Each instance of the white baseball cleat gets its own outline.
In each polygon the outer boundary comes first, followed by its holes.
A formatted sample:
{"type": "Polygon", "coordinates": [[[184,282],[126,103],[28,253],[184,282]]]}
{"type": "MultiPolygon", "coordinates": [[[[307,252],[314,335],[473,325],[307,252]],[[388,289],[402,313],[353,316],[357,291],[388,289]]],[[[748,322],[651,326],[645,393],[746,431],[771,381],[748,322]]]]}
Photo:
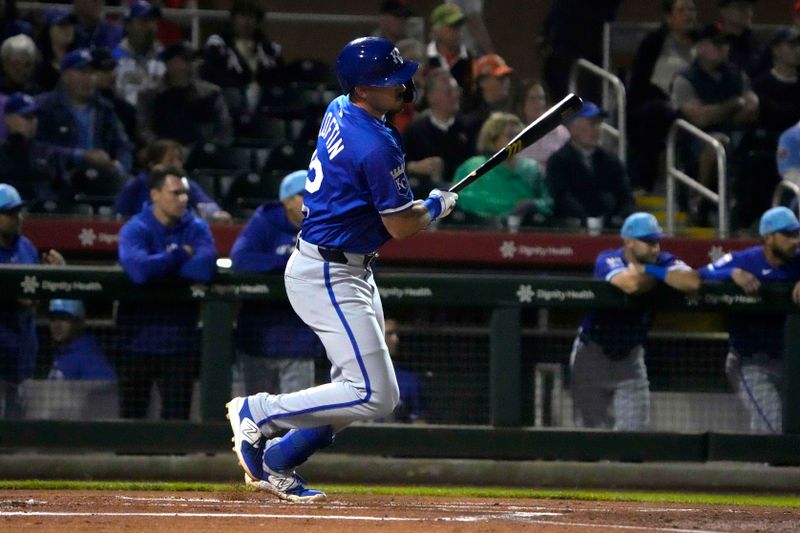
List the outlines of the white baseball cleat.
{"type": "Polygon", "coordinates": [[[237,456],[240,465],[244,470],[247,478],[258,480],[262,478],[264,474],[262,462],[266,438],[259,429],[250,411],[246,397],[236,397],[226,404],[228,412],[226,416],[229,420],[233,434],[232,440],[234,444],[233,451],[237,456]]]}
{"type": "Polygon", "coordinates": [[[264,472],[267,476],[267,480],[252,480],[245,474],[245,481],[246,485],[260,491],[264,491],[274,495],[281,499],[295,503],[308,503],[326,500],[326,494],[320,490],[310,489],[305,487],[305,482],[299,475],[294,472],[290,475],[283,475],[276,473],[264,472]]]}

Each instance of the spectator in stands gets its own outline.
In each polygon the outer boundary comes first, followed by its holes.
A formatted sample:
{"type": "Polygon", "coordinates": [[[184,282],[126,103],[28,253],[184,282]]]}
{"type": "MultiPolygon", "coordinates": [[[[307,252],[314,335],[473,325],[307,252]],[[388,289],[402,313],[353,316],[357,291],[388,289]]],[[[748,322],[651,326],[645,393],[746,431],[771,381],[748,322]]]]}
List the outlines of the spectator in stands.
{"type": "MultiPolygon", "coordinates": [[[[372,36],[384,38],[396,44],[402,40],[408,38],[408,19],[414,14],[407,6],[405,0],[386,0],[381,3],[378,16],[378,27],[372,32],[372,36]]],[[[401,57],[406,57],[401,50],[401,57]]]]}
{"type": "Polygon", "coordinates": [[[130,171],[132,163],[132,148],[112,104],[97,94],[94,83],[94,72],[91,52],[86,49],[77,49],[67,54],[61,62],[62,79],[56,90],[43,94],[39,99],[39,120],[36,139],[42,146],[50,164],[55,168],[59,176],[67,181],[74,193],[96,196],[115,195],[121,187],[126,173],[130,171]]]}
{"type": "Polygon", "coordinates": [[[483,8],[483,0],[446,0],[446,3],[456,5],[461,9],[465,17],[464,36],[464,42],[473,55],[477,57],[495,52],[491,37],[484,21],[483,8]]]}
{"type": "Polygon", "coordinates": [[[53,363],[48,375],[48,379],[67,380],[116,380],[117,376],[94,335],[85,331],[85,311],[83,303],[79,300],[54,299],[49,302],[49,320],[48,324],[53,347],[53,363]]]}
{"type": "MultiPolygon", "coordinates": [[[[147,207],[150,200],[150,192],[151,172],[154,167],[161,166],[171,167],[182,169],[185,159],[183,146],[178,142],[167,139],[158,139],[147,145],[143,152],[143,165],[145,169],[127,182],[116,198],[114,205],[115,214],[125,217],[130,217],[137,214],[147,207]]],[[[210,197],[206,193],[196,181],[189,179],[188,208],[194,214],[210,222],[227,222],[231,221],[231,215],[225,211],[210,197]]]]}
{"type": "Polygon", "coordinates": [[[43,18],[43,24],[36,43],[41,56],[40,60],[37,64],[33,79],[35,84],[43,91],[50,91],[55,89],[60,79],[60,66],[64,56],[75,47],[75,33],[73,23],[69,12],[59,8],[51,8],[45,11],[43,18]]]}
{"type": "Polygon", "coordinates": [[[583,107],[568,119],[567,126],[571,140],[550,157],[547,164],[546,176],[554,201],[554,216],[563,218],[569,224],[576,220],[591,225],[593,219],[601,218],[601,226],[620,227],[624,218],[633,211],[634,203],[623,162],[614,154],[599,146],[602,120],[608,114],[591,101],[584,101],[583,107]]]}
{"type": "Polygon", "coordinates": [[[91,49],[92,61],[95,77],[95,86],[98,94],[112,104],[115,112],[129,140],[134,143],[138,137],[137,120],[137,109],[115,91],[115,81],[118,63],[109,49],[104,47],[91,49]]]}
{"type": "Polygon", "coordinates": [[[450,4],[441,4],[432,11],[430,18],[430,23],[432,39],[428,44],[426,52],[427,58],[426,68],[429,70],[437,68],[448,69],[463,91],[462,97],[466,103],[472,96],[473,84],[473,57],[463,43],[462,38],[462,28],[466,20],[465,16],[458,6],[450,4]]]}
{"type": "MultiPolygon", "coordinates": [[[[575,410],[575,421],[577,426],[625,431],[646,431],[649,420],[650,395],[645,358],[644,343],[653,321],[652,310],[609,310],[591,309],[580,326],[570,359],[572,382],[571,386],[575,410]]],[[[637,212],[626,218],[621,230],[623,246],[615,250],[605,250],[598,255],[595,263],[594,278],[604,280],[629,295],[648,294],[661,283],[681,292],[688,293],[697,291],[700,286],[700,275],[681,260],[660,249],[661,230],[655,217],[649,213],[637,212]]]]}
{"type": "MultiPolygon", "coordinates": [[[[570,71],[577,58],[584,58],[597,65],[602,65],[602,52],[603,48],[602,37],[604,24],[614,20],[619,6],[623,0],[593,0],[589,2],[582,0],[552,0],[542,33],[543,74],[549,94],[557,101],[567,95],[570,71]]],[[[585,98],[587,91],[580,91],[585,98]]],[[[596,99],[596,95],[591,96],[596,99]]]]}
{"type": "MultiPolygon", "coordinates": [[[[412,77],[415,86],[416,94],[414,100],[406,104],[401,111],[390,115],[390,120],[400,133],[404,133],[409,124],[414,120],[421,109],[424,109],[426,100],[425,95],[425,81],[427,74],[426,69],[418,68],[412,77]]],[[[414,61],[420,64],[424,64],[425,58],[425,45],[416,39],[408,38],[396,42],[395,44],[401,56],[407,61],[414,61]]]]}
{"type": "MultiPolygon", "coordinates": [[[[255,394],[264,390],[273,393],[288,393],[312,387],[314,383],[314,359],[322,353],[322,346],[316,334],[288,307],[259,301],[244,301],[241,306],[237,326],[237,344],[242,354],[242,364],[246,394],[255,394]]],[[[279,193],[280,204],[260,206],[238,236],[231,251],[232,269],[239,272],[282,273],[295,246],[303,215],[302,210],[307,170],[297,170],[282,178],[279,193]]]]}
{"type": "Polygon", "coordinates": [[[777,168],[781,178],[793,182],[800,187],[800,122],[794,125],[782,133],[779,139],[776,155],[777,168]]]}
{"type": "Polygon", "coordinates": [[[161,18],[161,10],[145,0],[135,0],[128,5],[125,17],[125,24],[126,36],[113,51],[113,55],[118,61],[116,76],[116,90],[119,95],[132,105],[136,106],[139,93],[144,90],[154,88],[160,83],[165,71],[164,63],[158,59],[158,54],[162,51],[163,47],[156,37],[158,23],[161,18]]]}
{"type": "Polygon", "coordinates": [[[257,137],[265,134],[261,129],[263,121],[258,119],[259,108],[272,97],[271,93],[275,88],[281,93],[285,91],[286,73],[280,45],[270,40],[262,28],[265,12],[256,0],[234,0],[230,13],[231,17],[224,31],[209,37],[203,50],[203,63],[199,74],[203,79],[221,88],[231,114],[235,118],[234,127],[237,137],[257,137]]]}
{"type": "Polygon", "coordinates": [[[473,119],[482,124],[492,112],[511,112],[513,108],[513,103],[510,95],[512,68],[508,66],[503,58],[496,54],[488,54],[479,58],[474,62],[473,77],[475,84],[471,99],[465,110],[473,119]]]}
{"type": "MultiPolygon", "coordinates": [[[[459,194],[459,206],[460,210],[492,225],[504,220],[512,231],[523,224],[541,224],[553,213],[553,200],[541,170],[535,161],[512,155],[459,194]]],[[[480,166],[492,155],[508,144],[522,129],[523,125],[518,116],[508,113],[498,112],[491,115],[481,127],[477,142],[478,155],[467,160],[456,170],[454,178],[458,181],[480,166]]]]}
{"type": "Polygon", "coordinates": [[[770,48],[773,60],[773,67],[767,72],[763,73],[753,81],[753,88],[759,99],[759,125],[772,134],[773,140],[782,132],[800,120],[800,82],[798,78],[798,67],[800,67],[800,30],[793,28],[782,28],[775,33],[770,42],[770,48]]]}
{"type": "Polygon", "coordinates": [[[27,21],[19,18],[19,15],[16,0],[4,0],[0,9],[0,42],[1,42],[15,35],[22,34],[32,36],[32,25],[27,21]]]}
{"type": "Polygon", "coordinates": [[[719,0],[719,5],[721,18],[720,27],[724,35],[728,36],[728,42],[730,46],[730,61],[749,76],[754,77],[759,74],[759,67],[763,65],[761,58],[763,53],[763,48],[758,42],[752,28],[752,22],[755,4],[758,0],[719,0]]]}
{"type": "Polygon", "coordinates": [[[459,112],[461,91],[455,79],[446,70],[438,69],[427,74],[425,85],[425,92],[429,107],[416,118],[403,134],[404,145],[406,149],[406,170],[409,176],[409,181],[415,195],[421,195],[432,188],[445,186],[454,176],[456,168],[468,158],[475,154],[475,142],[479,125],[459,112]]]}
{"type": "MultiPolygon", "coordinates": [[[[233,137],[231,117],[219,87],[208,82],[196,79],[194,72],[195,51],[187,43],[177,43],[165,47],[160,56],[166,65],[166,73],[159,87],[143,91],[139,97],[139,125],[142,142],[148,143],[158,138],[168,138],[176,140],[185,146],[188,160],[196,159],[206,153],[215,154],[218,148],[230,145],[233,137]]],[[[213,162],[206,167],[221,167],[213,162]]]]}
{"type": "MultiPolygon", "coordinates": [[[[538,141],[526,147],[519,153],[520,157],[531,159],[537,162],[544,171],[548,160],[551,155],[566,144],[570,139],[570,133],[564,125],[560,124],[538,141]]],[[[518,113],[525,125],[530,124],[540,117],[549,107],[546,94],[543,86],[539,81],[528,84],[523,91],[523,99],[518,113]]]]}
{"type": "Polygon", "coordinates": [[[123,28],[117,24],[106,21],[104,14],[104,0],[74,0],[72,13],[75,24],[75,43],[77,48],[106,47],[113,50],[119,44],[123,37],[123,28]]]}
{"type": "MultiPolygon", "coordinates": [[[[672,90],[672,103],[686,120],[716,137],[724,143],[730,158],[737,154],[746,128],[754,123],[758,116],[758,97],[750,88],[747,76],[735,65],[728,60],[729,37],[723,33],[717,25],[709,24],[696,31],[695,59],[690,67],[674,79],[672,90]]],[[[704,186],[714,189],[717,180],[715,152],[707,145],[697,142],[692,144],[686,157],[690,168],[696,164],[698,179],[704,186]]],[[[698,196],[690,201],[690,214],[697,225],[705,225],[709,205],[698,196]]],[[[734,176],[737,162],[731,158],[730,166],[734,167],[729,176],[734,176]]]]}
{"type": "MultiPolygon", "coordinates": [[[[35,302],[28,299],[18,299],[5,301],[0,307],[0,417],[9,418],[20,418],[23,410],[23,397],[21,399],[19,386],[21,382],[32,377],[38,348],[35,319],[35,302]]],[[[40,262],[39,254],[32,242],[21,234],[22,222],[22,209],[25,203],[15,188],[5,183],[0,183],[0,264],[36,264],[40,262]]],[[[52,265],[62,265],[66,263],[59,252],[52,249],[41,255],[41,263],[52,265]]]]}
{"type": "Polygon", "coordinates": [[[36,113],[38,108],[33,97],[22,93],[15,93],[7,99],[4,108],[4,124],[7,135],[0,145],[0,181],[11,185],[19,191],[22,197],[31,199],[28,205],[29,210],[44,211],[53,211],[57,206],[56,188],[60,185],[54,179],[54,174],[40,150],[36,150],[34,140],[37,127],[36,113]]]}
{"type": "MultiPolygon", "coordinates": [[[[750,416],[750,429],[756,432],[780,433],[782,429],[782,409],[784,394],[784,377],[783,366],[785,313],[762,314],[733,313],[728,316],[729,348],[725,368],[728,379],[750,416]]],[[[762,244],[726,255],[701,269],[700,274],[704,281],[733,281],[746,294],[752,296],[759,294],[761,285],[778,282],[794,284],[792,295],[793,302],[800,305],[800,224],[794,213],[786,207],[776,207],[768,210],[762,215],[759,226],[762,244]]]]}
{"type": "MultiPolygon", "coordinates": [[[[151,386],[155,381],[158,385],[162,401],[161,417],[165,419],[187,419],[189,415],[193,383],[199,372],[198,304],[194,302],[166,302],[122,301],[119,305],[117,316],[123,351],[118,367],[120,382],[122,416],[126,418],[143,418],[147,415],[151,386]]],[[[152,204],[125,224],[120,231],[119,260],[127,275],[137,284],[192,282],[209,283],[215,274],[216,247],[208,225],[188,211],[188,182],[180,169],[156,166],[151,173],[150,193],[152,204]]]]}
{"type": "Polygon", "coordinates": [[[667,132],[678,115],[670,100],[670,93],[673,80],[677,74],[687,69],[693,60],[694,31],[697,18],[697,13],[694,0],[662,0],[663,23],[660,28],[646,35],[637,49],[631,71],[628,93],[628,139],[631,145],[631,171],[634,188],[652,191],[658,176],[663,175],[663,155],[667,132]]]}
{"type": "Polygon", "coordinates": [[[774,162],[779,138],[784,131],[800,121],[800,82],[798,78],[798,67],[800,67],[800,30],[788,27],[781,29],[774,33],[769,46],[772,67],[753,80],[753,89],[759,100],[759,112],[758,127],[750,129],[745,135],[743,144],[747,149],[746,165],[742,170],[742,178],[737,196],[739,226],[747,227],[756,222],[765,209],[771,205],[773,191],[780,177],[774,162]]]}
{"type": "Polygon", "coordinates": [[[423,387],[419,373],[407,368],[400,354],[399,348],[400,342],[398,321],[392,318],[386,318],[384,335],[388,351],[392,359],[400,393],[399,401],[391,416],[387,417],[387,421],[407,423],[424,423],[426,415],[423,394],[423,387]]]}
{"type": "Polygon", "coordinates": [[[0,47],[0,64],[2,68],[0,75],[0,93],[7,95],[16,92],[25,92],[33,95],[40,91],[33,81],[33,76],[38,57],[38,51],[34,42],[28,35],[19,34],[5,40],[0,47]]]}

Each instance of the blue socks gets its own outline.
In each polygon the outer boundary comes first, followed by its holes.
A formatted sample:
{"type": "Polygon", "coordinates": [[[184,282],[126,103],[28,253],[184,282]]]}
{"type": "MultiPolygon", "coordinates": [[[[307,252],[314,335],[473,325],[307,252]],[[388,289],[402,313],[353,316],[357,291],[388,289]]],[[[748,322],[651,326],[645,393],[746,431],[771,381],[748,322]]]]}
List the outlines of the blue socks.
{"type": "Polygon", "coordinates": [[[336,437],[331,425],[313,428],[293,429],[283,436],[278,443],[269,447],[264,454],[264,464],[271,470],[279,472],[290,471],[306,461],[313,453],[330,445],[336,437]]]}

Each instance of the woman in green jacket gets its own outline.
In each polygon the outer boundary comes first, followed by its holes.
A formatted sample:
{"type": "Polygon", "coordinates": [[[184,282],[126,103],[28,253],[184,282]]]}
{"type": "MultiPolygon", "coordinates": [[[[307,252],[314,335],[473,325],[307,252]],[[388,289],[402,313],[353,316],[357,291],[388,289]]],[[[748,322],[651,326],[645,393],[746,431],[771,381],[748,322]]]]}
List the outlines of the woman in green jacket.
{"type": "MultiPolygon", "coordinates": [[[[464,212],[478,217],[491,224],[506,222],[510,229],[515,229],[520,223],[541,225],[553,213],[553,201],[540,167],[535,161],[513,155],[478,180],[460,192],[458,206],[464,212]]],[[[515,115],[509,113],[495,112],[485,121],[478,135],[477,148],[480,155],[469,158],[457,168],[454,178],[456,182],[484,163],[488,158],[506,145],[523,127],[521,120],[515,115]]]]}

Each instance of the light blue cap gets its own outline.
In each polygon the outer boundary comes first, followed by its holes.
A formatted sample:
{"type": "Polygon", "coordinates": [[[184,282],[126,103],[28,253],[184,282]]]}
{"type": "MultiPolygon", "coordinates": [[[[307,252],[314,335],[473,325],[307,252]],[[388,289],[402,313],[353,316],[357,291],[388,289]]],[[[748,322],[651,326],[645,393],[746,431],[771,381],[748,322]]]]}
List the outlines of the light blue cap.
{"type": "Polygon", "coordinates": [[[79,300],[59,299],[54,299],[49,302],[49,314],[65,314],[78,319],[81,319],[85,318],[85,311],[83,303],[79,300]]]}
{"type": "Polygon", "coordinates": [[[761,217],[759,227],[759,232],[762,237],[780,231],[796,231],[800,230],[800,223],[794,213],[787,207],[780,206],[774,207],[766,211],[761,217]]]}
{"type": "Polygon", "coordinates": [[[624,238],[629,238],[647,240],[659,240],[662,236],[662,231],[656,218],[652,214],[644,212],[637,212],[628,216],[625,220],[621,229],[621,236],[624,238]]]}
{"type": "Polygon", "coordinates": [[[308,170],[298,170],[289,174],[282,179],[279,190],[279,199],[282,201],[291,196],[304,193],[305,185],[308,170]]]}
{"type": "Polygon", "coordinates": [[[26,204],[21,198],[16,188],[8,184],[2,183],[4,184],[0,184],[0,212],[13,210],[26,204]]]}

